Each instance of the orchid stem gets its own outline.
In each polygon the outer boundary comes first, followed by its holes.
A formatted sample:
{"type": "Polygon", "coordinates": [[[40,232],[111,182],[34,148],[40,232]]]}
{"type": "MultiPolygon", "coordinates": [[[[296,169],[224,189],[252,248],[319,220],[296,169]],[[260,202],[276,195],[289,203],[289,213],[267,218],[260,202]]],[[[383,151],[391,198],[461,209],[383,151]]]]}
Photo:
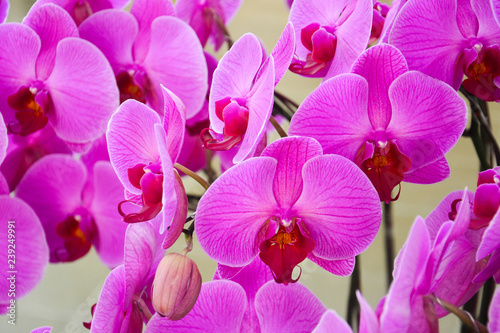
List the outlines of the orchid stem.
{"type": "Polygon", "coordinates": [[[282,139],[283,138],[288,136],[287,134],[276,120],[272,115],[271,115],[269,120],[276,130],[282,139]]]}
{"type": "Polygon", "coordinates": [[[489,333],[488,329],[482,324],[476,320],[474,318],[470,313],[465,311],[461,310],[452,304],[440,299],[436,297],[435,298],[436,303],[442,307],[442,308],[458,317],[462,322],[471,328],[475,330],[475,332],[484,333],[489,333]]]}
{"type": "Polygon", "coordinates": [[[178,163],[175,163],[174,166],[177,169],[183,172],[187,175],[194,179],[196,181],[207,190],[210,186],[210,184],[200,176],[189,169],[178,163]]]}
{"type": "Polygon", "coordinates": [[[292,107],[296,110],[298,109],[299,105],[300,104],[298,104],[279,92],[275,91],[274,93],[277,98],[290,108],[291,107],[292,107]]]}
{"type": "Polygon", "coordinates": [[[351,276],[348,303],[348,307],[346,320],[351,327],[354,327],[354,320],[359,327],[359,317],[360,313],[359,304],[356,297],[356,291],[361,290],[360,267],[360,262],[359,260],[360,256],[357,256],[355,265],[351,276]]]}
{"type": "Polygon", "coordinates": [[[387,287],[389,288],[391,284],[393,279],[394,259],[394,243],[392,225],[392,211],[391,202],[387,203],[383,202],[384,212],[384,218],[383,218],[385,230],[385,239],[386,261],[386,269],[387,287]]]}
{"type": "Polygon", "coordinates": [[[212,163],[213,153],[212,151],[207,149],[206,152],[206,166],[205,171],[207,175],[209,184],[210,183],[213,183],[217,177],[215,172],[213,168],[212,167],[212,163]]]}
{"type": "Polygon", "coordinates": [[[479,322],[487,322],[488,320],[488,312],[493,295],[495,291],[495,282],[493,278],[491,278],[487,280],[483,286],[481,305],[479,314],[478,318],[479,322]]]}
{"type": "Polygon", "coordinates": [[[228,30],[221,17],[214,11],[213,10],[214,19],[217,26],[223,34],[226,41],[228,45],[228,51],[232,47],[234,43],[231,36],[230,35],[228,30]]]}

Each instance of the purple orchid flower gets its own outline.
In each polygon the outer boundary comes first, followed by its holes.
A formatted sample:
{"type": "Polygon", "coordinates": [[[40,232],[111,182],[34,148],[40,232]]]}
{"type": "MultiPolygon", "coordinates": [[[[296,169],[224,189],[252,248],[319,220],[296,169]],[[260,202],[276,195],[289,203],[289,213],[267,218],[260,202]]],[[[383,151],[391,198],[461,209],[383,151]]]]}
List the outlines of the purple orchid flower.
{"type": "Polygon", "coordinates": [[[443,1],[410,1],[402,7],[400,12],[394,22],[388,41],[402,51],[411,70],[417,70],[446,82],[457,90],[461,84],[469,92],[486,101],[500,101],[500,27],[494,16],[491,5],[489,0],[472,0],[468,1],[447,0],[443,1]],[[468,78],[462,83],[464,74],[468,78]]]}
{"type": "Polygon", "coordinates": [[[51,333],[52,331],[52,327],[48,326],[43,326],[45,327],[40,327],[35,329],[30,332],[32,333],[51,333]]]}
{"type": "Polygon", "coordinates": [[[164,118],[162,123],[158,114],[147,106],[134,100],[125,101],[112,116],[108,127],[107,136],[109,155],[114,169],[126,191],[127,200],[142,206],[141,211],[126,214],[119,208],[125,222],[131,223],[151,220],[162,211],[161,233],[169,228],[164,244],[165,248],[171,247],[182,231],[187,214],[187,199],[184,187],[178,173],[173,168],[173,164],[177,161],[183,141],[185,126],[185,107],[177,97],[163,87],[164,98],[164,118]]]}
{"type": "Polygon", "coordinates": [[[498,0],[491,0],[492,9],[498,24],[500,25],[500,1],[498,0]]]}
{"type": "Polygon", "coordinates": [[[33,11],[24,19],[23,24],[11,23],[0,25],[0,71],[2,75],[0,79],[0,108],[10,132],[22,135],[27,135],[45,127],[47,123],[51,124],[55,132],[62,140],[77,144],[84,144],[95,139],[104,133],[109,117],[118,105],[118,92],[109,64],[99,50],[89,43],[78,38],[78,31],[69,14],[56,5],[48,4],[33,11]]]}
{"type": "Polygon", "coordinates": [[[92,333],[111,333],[128,332],[133,333],[142,332],[143,325],[151,318],[151,313],[154,312],[151,302],[151,288],[157,267],[165,252],[161,247],[161,241],[158,232],[158,219],[140,224],[129,224],[125,236],[123,264],[115,268],[107,277],[95,308],[90,326],[92,333]]]}
{"type": "Polygon", "coordinates": [[[191,26],[196,33],[203,47],[206,45],[209,38],[214,45],[215,52],[219,49],[226,40],[224,33],[225,25],[229,23],[236,13],[243,0],[178,0],[175,4],[175,8],[177,12],[177,16],[191,26]]]}
{"type": "MultiPolygon", "coordinates": [[[[471,281],[474,275],[469,273],[477,268],[475,260],[466,260],[467,247],[462,241],[469,227],[471,207],[468,201],[469,193],[464,191],[460,200],[454,221],[450,221],[446,215],[446,222],[440,224],[439,230],[434,235],[434,239],[431,239],[431,233],[437,225],[431,222],[429,228],[420,216],[415,220],[407,240],[395,261],[394,280],[387,295],[379,304],[380,312],[380,332],[438,332],[438,317],[448,314],[436,308],[436,296],[456,305],[460,306],[468,300],[463,295],[473,296],[480,286],[471,292],[471,281]],[[465,277],[456,276],[462,274],[458,267],[467,268],[463,273],[465,277]],[[459,261],[464,260],[465,264],[459,261]]],[[[442,209],[438,209],[437,215],[442,216],[442,209]]]]}
{"type": "Polygon", "coordinates": [[[342,73],[347,73],[356,59],[365,49],[368,44],[371,34],[373,10],[373,0],[343,0],[339,1],[319,0],[296,0],[291,9],[289,20],[294,25],[296,46],[294,58],[290,66],[291,71],[304,76],[329,78],[342,73]]]}
{"type": "Polygon", "coordinates": [[[44,128],[36,132],[26,136],[21,136],[13,134],[9,134],[9,139],[6,156],[4,162],[0,164],[0,170],[4,175],[10,189],[10,191],[14,191],[25,172],[37,161],[44,156],[54,153],[63,154],[72,154],[71,148],[64,141],[59,138],[50,124],[47,124],[44,128]]]}
{"type": "Polygon", "coordinates": [[[350,74],[340,75],[324,83],[306,98],[292,119],[289,131],[290,135],[310,136],[318,140],[327,154],[339,154],[355,162],[368,176],[377,190],[382,201],[389,202],[397,199],[400,193],[393,199],[391,193],[394,187],[399,186],[401,181],[425,184],[433,183],[444,180],[449,174],[449,168],[444,156],[456,143],[465,129],[467,117],[467,108],[465,103],[456,92],[444,83],[418,72],[408,71],[404,57],[395,47],[385,44],[372,47],[362,54],[354,64],[350,74]]]}
{"type": "Polygon", "coordinates": [[[284,75],[291,60],[294,46],[293,37],[293,26],[288,23],[270,56],[265,58],[265,52],[259,39],[251,33],[243,35],[224,56],[214,72],[209,101],[210,129],[203,130],[202,135],[205,147],[211,150],[225,151],[239,145],[239,149],[233,159],[233,163],[238,163],[252,156],[263,137],[266,125],[271,115],[274,98],[274,88],[284,75]]]}
{"type": "Polygon", "coordinates": [[[218,280],[203,284],[198,300],[189,314],[179,321],[171,321],[155,314],[147,325],[146,333],[156,333],[168,331],[183,332],[303,332],[311,332],[318,323],[326,308],[312,292],[300,283],[288,286],[279,285],[271,281],[264,284],[255,294],[253,305],[247,301],[246,286],[255,284],[251,282],[244,286],[229,280],[218,280]],[[255,312],[258,321],[250,322],[246,315],[249,310],[255,312]]]}
{"type": "Polygon", "coordinates": [[[87,179],[88,173],[84,164],[68,155],[51,154],[37,161],[26,173],[21,180],[16,191],[16,196],[22,199],[30,205],[38,215],[42,223],[50,250],[50,262],[69,262],[79,259],[89,251],[93,243],[103,263],[111,267],[115,267],[121,263],[123,258],[123,245],[126,226],[122,221],[115,208],[123,197],[123,188],[119,182],[109,162],[98,162],[94,165],[92,190],[88,190],[87,179]]]}
{"type": "Polygon", "coordinates": [[[376,0],[373,0],[373,15],[371,33],[370,37],[369,44],[371,44],[378,40],[382,35],[383,30],[384,32],[384,27],[386,19],[390,9],[390,7],[388,4],[382,3],[376,0]]]}
{"type": "Polygon", "coordinates": [[[333,155],[324,155],[318,142],[311,138],[289,137],[274,142],[264,150],[261,157],[250,159],[228,170],[213,183],[199,202],[196,218],[196,230],[201,246],[212,259],[224,265],[239,267],[247,265],[258,255],[264,263],[270,267],[277,282],[288,284],[297,281],[292,279],[292,270],[307,257],[328,271],[338,275],[350,275],[354,266],[354,257],[366,249],[377,233],[381,218],[381,213],[377,195],[366,176],[347,159],[333,155]]]}
{"type": "Polygon", "coordinates": [[[7,0],[0,0],[0,23],[3,23],[7,17],[9,9],[9,1],[7,0]]]}
{"type": "Polygon", "coordinates": [[[163,111],[163,95],[160,85],[164,86],[176,94],[186,106],[187,118],[193,117],[201,108],[207,92],[207,68],[201,45],[193,30],[185,23],[179,19],[174,17],[174,8],[170,0],[136,0],[131,9],[130,13],[120,10],[112,10],[102,11],[93,15],[80,25],[79,29],[81,37],[93,43],[105,54],[113,69],[120,92],[120,100],[134,99],[147,104],[159,113],[163,111]]]}
{"type": "Polygon", "coordinates": [[[0,231],[0,245],[3,250],[0,254],[0,266],[1,270],[0,277],[0,287],[3,292],[0,296],[0,314],[8,313],[12,307],[16,308],[17,304],[13,303],[30,292],[41,280],[49,259],[47,242],[46,242],[43,229],[35,212],[22,200],[5,195],[0,195],[0,223],[2,227],[0,231]]]}
{"type": "Polygon", "coordinates": [[[87,18],[94,13],[102,10],[114,8],[123,8],[130,0],[37,0],[33,6],[31,10],[35,10],[41,6],[48,3],[52,3],[57,5],[61,7],[69,13],[77,25],[79,25],[87,18]]]}

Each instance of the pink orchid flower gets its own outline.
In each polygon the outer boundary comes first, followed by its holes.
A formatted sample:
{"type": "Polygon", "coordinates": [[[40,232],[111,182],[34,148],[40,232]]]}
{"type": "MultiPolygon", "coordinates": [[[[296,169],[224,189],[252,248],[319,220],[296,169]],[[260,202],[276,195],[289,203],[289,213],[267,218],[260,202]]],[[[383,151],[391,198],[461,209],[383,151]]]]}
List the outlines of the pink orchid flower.
{"type": "Polygon", "coordinates": [[[205,147],[211,150],[225,151],[238,145],[238,149],[233,159],[233,163],[238,163],[253,155],[259,142],[263,139],[266,126],[271,115],[274,98],[274,88],[284,75],[291,60],[294,46],[293,39],[293,26],[288,23],[270,56],[266,57],[260,40],[254,35],[249,33],[242,36],[224,56],[214,72],[209,101],[210,128],[202,132],[205,147]]]}
{"type": "Polygon", "coordinates": [[[307,257],[330,272],[339,275],[350,275],[354,266],[354,257],[366,249],[377,233],[381,218],[381,210],[376,193],[366,176],[351,162],[344,158],[334,155],[324,155],[318,142],[312,138],[288,137],[274,142],[264,150],[260,157],[250,159],[228,170],[213,183],[199,202],[196,218],[196,230],[201,246],[212,259],[224,265],[239,267],[247,265],[258,255],[263,262],[270,267],[277,282],[288,284],[297,280],[292,279],[292,270],[307,257]]]}
{"type": "Polygon", "coordinates": [[[107,277],[95,308],[90,326],[90,333],[116,333],[123,332],[138,333],[142,332],[143,326],[151,318],[151,314],[154,310],[151,303],[151,289],[157,267],[165,252],[161,247],[161,238],[158,232],[158,219],[139,224],[129,224],[125,236],[123,265],[116,267],[107,277]]]}
{"type": "Polygon", "coordinates": [[[111,68],[102,53],[93,45],[78,38],[78,31],[69,14],[56,5],[47,4],[33,11],[24,19],[23,24],[11,23],[0,25],[0,88],[0,108],[10,132],[25,136],[41,129],[50,123],[56,133],[62,140],[76,144],[85,144],[94,140],[104,133],[109,117],[118,105],[118,92],[111,68]]]}
{"type": "Polygon", "coordinates": [[[84,164],[68,155],[50,154],[37,161],[26,173],[21,180],[16,191],[16,196],[29,204],[36,212],[42,223],[50,250],[50,262],[68,262],[76,260],[85,255],[90,249],[94,245],[103,263],[110,267],[115,267],[121,263],[123,258],[123,244],[126,225],[122,221],[115,208],[123,196],[123,188],[117,178],[109,162],[97,162],[93,167],[91,185],[89,181],[88,172],[84,164]]]}
{"type": "Polygon", "coordinates": [[[168,0],[135,0],[130,13],[120,10],[109,10],[96,13],[83,22],[79,28],[81,37],[95,44],[104,54],[110,63],[113,69],[120,92],[120,100],[134,99],[147,104],[159,113],[163,112],[163,96],[161,85],[166,87],[179,97],[186,106],[187,118],[193,117],[202,107],[207,91],[207,66],[201,45],[194,31],[184,22],[173,16],[175,12],[172,3],[168,0]]]}
{"type": "Polygon", "coordinates": [[[8,14],[9,6],[9,1],[7,0],[0,0],[0,23],[3,23],[5,20],[8,14]]]}
{"type": "Polygon", "coordinates": [[[500,26],[496,20],[489,0],[474,0],[460,1],[456,0],[432,1],[409,1],[403,6],[394,22],[388,41],[402,51],[411,70],[417,70],[446,82],[457,90],[461,84],[469,92],[486,101],[500,101],[500,26]],[[463,81],[464,74],[468,78],[463,81]]]}
{"type": "Polygon", "coordinates": [[[377,190],[382,201],[388,202],[398,199],[399,192],[394,199],[390,192],[403,181],[426,184],[442,181],[449,176],[449,168],[444,156],[456,143],[465,129],[467,117],[467,108],[465,103],[455,91],[447,85],[419,72],[409,71],[405,60],[401,53],[393,46],[382,44],[370,48],[357,59],[349,74],[340,75],[324,83],[309,95],[301,105],[292,119],[289,131],[290,135],[310,136],[318,140],[327,154],[339,154],[355,162],[368,176],[377,190]]]}
{"type": "Polygon", "coordinates": [[[207,44],[209,38],[214,45],[215,51],[218,51],[222,44],[226,41],[223,29],[225,25],[229,23],[236,13],[243,0],[178,0],[175,4],[175,8],[177,12],[177,16],[191,26],[196,33],[203,47],[207,44]]]}
{"type": "Polygon", "coordinates": [[[290,12],[289,21],[293,23],[295,30],[295,40],[296,46],[294,58],[290,66],[290,70],[298,74],[313,77],[323,77],[327,79],[339,74],[348,72],[356,59],[367,47],[371,34],[373,14],[373,0],[343,0],[339,1],[321,0],[295,0],[290,12]]]}
{"type": "Polygon", "coordinates": [[[164,113],[163,122],[157,113],[144,104],[134,100],[125,101],[112,116],[108,126],[107,139],[110,159],[114,169],[125,189],[127,200],[142,206],[140,211],[126,214],[122,210],[122,202],[119,208],[125,222],[129,223],[146,221],[152,219],[162,212],[161,234],[170,226],[164,244],[165,248],[171,247],[182,231],[187,214],[187,199],[184,187],[178,173],[173,168],[173,164],[177,161],[183,141],[185,126],[185,107],[177,97],[163,87],[164,113]]]}
{"type": "Polygon", "coordinates": [[[69,13],[77,25],[79,25],[87,18],[94,13],[102,10],[114,8],[123,8],[130,0],[37,0],[34,4],[31,10],[34,10],[47,3],[52,3],[61,7],[69,13]]]}

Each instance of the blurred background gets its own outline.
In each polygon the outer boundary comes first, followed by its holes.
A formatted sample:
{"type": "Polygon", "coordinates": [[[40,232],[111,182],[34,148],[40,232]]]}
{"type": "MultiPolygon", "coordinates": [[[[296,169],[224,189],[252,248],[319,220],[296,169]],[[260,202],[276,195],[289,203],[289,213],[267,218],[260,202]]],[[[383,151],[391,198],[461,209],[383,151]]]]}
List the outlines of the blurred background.
{"type": "MultiPolygon", "coordinates": [[[[53,332],[88,332],[81,323],[91,321],[90,308],[97,300],[102,286],[109,271],[99,260],[93,248],[88,255],[74,263],[49,265],[41,282],[30,294],[17,302],[17,326],[6,325],[7,319],[0,320],[0,332],[29,332],[36,327],[45,326],[53,326],[53,332]]],[[[476,190],[477,173],[479,165],[471,140],[467,138],[461,138],[458,144],[446,155],[451,169],[451,176],[446,181],[432,185],[418,185],[403,183],[399,200],[393,203],[393,218],[396,255],[404,242],[415,218],[419,215],[426,217],[449,192],[466,188],[476,190]]],[[[273,48],[287,22],[289,11],[284,0],[244,0],[239,11],[229,26],[229,31],[235,41],[245,33],[250,32],[261,38],[268,52],[273,48]]],[[[333,309],[345,318],[350,278],[334,276],[311,262],[307,261],[301,264],[303,270],[300,281],[310,288],[322,301],[327,307],[333,309]]],[[[361,280],[361,289],[364,296],[374,309],[387,290],[385,274],[384,231],[382,227],[372,246],[360,256],[361,280]]],[[[276,89],[298,103],[320,84],[320,80],[304,78],[288,72],[279,84],[276,89]]],[[[204,281],[211,281],[216,264],[203,253],[196,242],[194,249],[189,255],[198,265],[204,281]]],[[[7,22],[21,22],[34,1],[26,0],[10,0],[11,6],[7,22]]],[[[496,137],[500,139],[500,109],[497,104],[490,104],[493,131],[496,137]]],[[[449,316],[440,321],[441,332],[459,332],[459,323],[456,318],[449,316]]],[[[188,193],[202,194],[200,186],[196,183],[187,181],[186,189],[188,193]]],[[[179,252],[186,246],[181,238],[169,252],[179,252]]],[[[216,56],[222,57],[224,46],[216,56]]]]}

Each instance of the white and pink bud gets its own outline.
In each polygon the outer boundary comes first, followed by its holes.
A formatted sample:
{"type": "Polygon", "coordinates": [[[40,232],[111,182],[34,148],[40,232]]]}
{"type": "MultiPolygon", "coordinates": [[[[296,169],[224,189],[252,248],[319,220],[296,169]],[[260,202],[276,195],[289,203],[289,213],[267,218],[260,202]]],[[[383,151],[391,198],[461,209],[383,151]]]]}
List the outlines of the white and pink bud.
{"type": "Polygon", "coordinates": [[[152,294],[152,301],[155,311],[162,316],[166,317],[171,320],[179,320],[186,316],[193,307],[197,299],[200,292],[202,280],[201,275],[194,261],[182,254],[172,253],[165,256],[161,261],[157,269],[153,283],[152,294]]]}

